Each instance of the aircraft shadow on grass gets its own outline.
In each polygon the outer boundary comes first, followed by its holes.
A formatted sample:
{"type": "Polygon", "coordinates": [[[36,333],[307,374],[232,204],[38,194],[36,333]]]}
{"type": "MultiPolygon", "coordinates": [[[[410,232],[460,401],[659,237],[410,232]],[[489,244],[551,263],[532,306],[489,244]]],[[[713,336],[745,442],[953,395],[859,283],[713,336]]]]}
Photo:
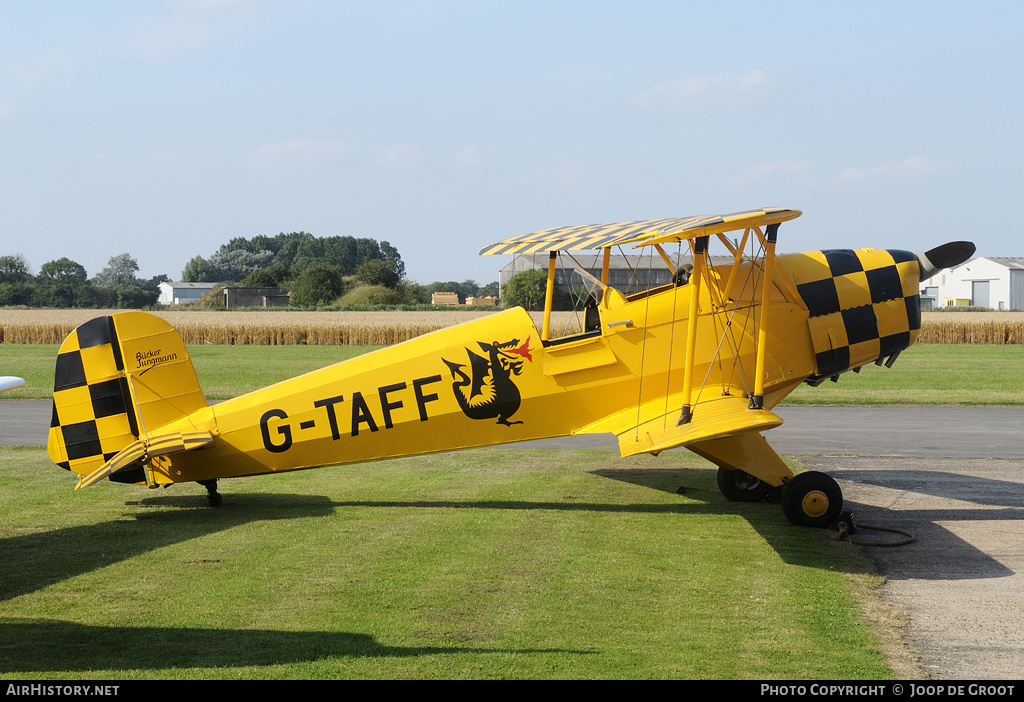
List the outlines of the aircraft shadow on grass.
{"type": "Polygon", "coordinates": [[[165,508],[151,513],[143,511],[122,519],[0,539],[0,563],[5,564],[0,584],[0,602],[39,590],[61,581],[120,562],[159,548],[201,537],[254,521],[288,519],[329,514],[332,508],[329,498],[314,496],[275,494],[250,494],[236,496],[239,508],[216,511],[187,509],[198,504],[195,498],[180,496],[150,498],[133,504],[165,508]],[[146,522],[154,524],[156,528],[146,528],[146,522]]]}
{"type": "Polygon", "coordinates": [[[52,620],[0,619],[0,641],[4,642],[0,665],[0,673],[208,668],[268,666],[320,661],[326,658],[365,657],[412,657],[436,655],[525,654],[569,653],[586,654],[595,651],[568,651],[556,649],[516,649],[428,646],[389,646],[381,644],[368,634],[346,632],[172,628],[154,627],[107,627],[52,620]]]}
{"type": "MultiPolygon", "coordinates": [[[[443,654],[534,653],[593,653],[589,651],[422,646],[401,647],[381,645],[369,634],[322,631],[295,631],[95,626],[49,619],[0,618],[0,673],[78,670],[121,670],[274,665],[319,660],[325,657],[399,657],[443,654]]],[[[139,512],[133,517],[0,540],[0,563],[6,564],[0,583],[0,602],[36,591],[61,581],[129,559],[158,548],[195,539],[255,521],[292,519],[328,515],[340,505],[323,496],[279,494],[234,494],[230,504],[219,510],[195,509],[196,497],[178,496],[149,498],[131,504],[159,509],[153,513],[139,512]]]]}
{"type": "Polygon", "coordinates": [[[755,505],[728,502],[720,496],[708,471],[674,469],[634,469],[594,471],[594,475],[673,493],[687,482],[687,503],[663,504],[638,502],[625,504],[574,501],[571,497],[560,501],[496,500],[333,501],[324,496],[271,493],[233,493],[224,508],[218,510],[196,509],[197,496],[160,496],[127,503],[148,508],[121,519],[0,539],[0,563],[18,565],[7,568],[0,580],[0,602],[43,589],[51,585],[128,559],[159,548],[199,538],[255,521],[286,520],[331,514],[335,509],[348,507],[435,508],[583,511],[664,514],[740,514],[749,520],[787,561],[800,561],[800,553],[788,546],[793,543],[792,527],[786,527],[773,510],[755,505]]]}

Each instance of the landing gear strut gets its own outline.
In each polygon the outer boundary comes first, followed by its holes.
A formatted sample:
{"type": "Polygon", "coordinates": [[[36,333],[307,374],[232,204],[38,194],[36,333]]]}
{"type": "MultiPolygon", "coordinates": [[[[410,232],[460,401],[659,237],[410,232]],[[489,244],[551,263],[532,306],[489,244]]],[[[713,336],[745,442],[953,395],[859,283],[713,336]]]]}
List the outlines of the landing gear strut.
{"type": "Polygon", "coordinates": [[[210,507],[217,508],[222,505],[222,496],[217,491],[217,479],[212,479],[208,480],[196,481],[207,489],[207,497],[210,507]]]}

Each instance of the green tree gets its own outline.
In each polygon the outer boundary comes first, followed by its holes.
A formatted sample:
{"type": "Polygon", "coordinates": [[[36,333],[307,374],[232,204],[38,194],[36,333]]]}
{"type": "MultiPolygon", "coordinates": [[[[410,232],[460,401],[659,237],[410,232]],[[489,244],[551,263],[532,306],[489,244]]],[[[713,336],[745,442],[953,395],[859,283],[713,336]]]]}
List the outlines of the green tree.
{"type": "Polygon", "coordinates": [[[43,307],[91,307],[94,303],[93,288],[88,285],[86,269],[76,262],[65,257],[42,264],[38,277],[33,304],[43,307]]]}
{"type": "Polygon", "coordinates": [[[0,256],[0,283],[9,283],[13,284],[22,283],[28,283],[31,279],[29,265],[22,254],[0,256]]]}
{"type": "Polygon", "coordinates": [[[157,291],[144,289],[136,285],[120,285],[113,288],[116,292],[116,307],[122,309],[137,309],[149,306],[155,304],[159,294],[157,291]]]}
{"type": "Polygon", "coordinates": [[[212,268],[218,268],[223,260],[237,260],[231,257],[243,254],[251,261],[269,251],[272,257],[271,261],[258,260],[259,265],[246,273],[271,265],[279,264],[292,274],[297,274],[303,270],[317,264],[333,265],[344,275],[353,275],[360,265],[369,260],[391,261],[400,278],[404,278],[405,266],[397,249],[386,241],[380,242],[370,238],[357,238],[350,236],[317,237],[307,232],[293,232],[270,237],[259,235],[249,239],[234,237],[209,259],[192,260],[181,278],[189,282],[199,282],[200,277],[211,282],[218,276],[223,280],[234,279],[230,271],[220,270],[210,271],[203,264],[215,264],[212,268]]]}
{"type": "Polygon", "coordinates": [[[502,303],[505,308],[509,308],[519,306],[528,311],[543,310],[545,301],[547,276],[543,270],[537,269],[532,269],[515,274],[504,287],[502,303]]]}
{"type": "Polygon", "coordinates": [[[136,273],[140,270],[137,261],[127,253],[124,253],[110,258],[107,267],[93,278],[93,284],[98,287],[115,287],[121,285],[137,285],[136,273]]]}
{"type": "Polygon", "coordinates": [[[492,282],[478,288],[474,296],[479,297],[489,297],[487,296],[499,297],[499,285],[497,281],[492,282]]]}
{"type": "Polygon", "coordinates": [[[356,273],[356,278],[361,282],[371,286],[381,286],[391,289],[396,289],[401,281],[401,277],[398,273],[393,262],[384,260],[368,260],[361,264],[356,273]]]}
{"type": "Polygon", "coordinates": [[[35,294],[35,290],[32,285],[26,282],[17,282],[15,283],[3,282],[0,285],[0,305],[4,306],[21,305],[28,305],[32,304],[35,294]]]}
{"type": "Polygon", "coordinates": [[[384,260],[390,262],[393,266],[400,280],[405,278],[405,265],[397,249],[386,241],[380,241],[379,248],[384,260]]]}
{"type": "Polygon", "coordinates": [[[212,264],[201,256],[196,256],[187,263],[182,273],[181,280],[184,282],[220,282],[218,278],[218,272],[212,264]]]}
{"type": "Polygon", "coordinates": [[[242,285],[248,287],[259,287],[263,288],[280,287],[287,277],[288,272],[283,265],[275,263],[269,267],[258,270],[251,273],[242,281],[242,285]]]}
{"type": "Polygon", "coordinates": [[[318,264],[302,271],[295,280],[291,288],[291,300],[293,305],[302,306],[318,306],[332,303],[341,296],[345,288],[341,273],[336,267],[322,264],[318,264]]]}
{"type": "Polygon", "coordinates": [[[61,282],[72,284],[85,283],[87,280],[87,273],[85,268],[80,264],[63,256],[62,258],[45,263],[40,267],[39,279],[43,280],[61,282]]]}

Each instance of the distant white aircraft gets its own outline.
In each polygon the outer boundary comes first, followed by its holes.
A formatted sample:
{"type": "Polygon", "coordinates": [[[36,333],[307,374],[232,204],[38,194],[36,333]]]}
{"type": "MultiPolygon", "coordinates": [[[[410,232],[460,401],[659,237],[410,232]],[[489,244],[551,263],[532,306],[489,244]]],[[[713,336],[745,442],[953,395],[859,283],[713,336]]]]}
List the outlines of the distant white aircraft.
{"type": "Polygon", "coordinates": [[[0,391],[4,391],[16,388],[25,385],[26,381],[20,377],[8,376],[0,376],[0,391]]]}

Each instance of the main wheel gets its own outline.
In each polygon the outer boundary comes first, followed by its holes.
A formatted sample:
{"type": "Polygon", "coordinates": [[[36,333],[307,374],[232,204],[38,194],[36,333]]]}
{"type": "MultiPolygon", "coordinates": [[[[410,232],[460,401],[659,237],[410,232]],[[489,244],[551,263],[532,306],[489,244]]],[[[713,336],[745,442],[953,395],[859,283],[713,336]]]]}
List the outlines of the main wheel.
{"type": "Polygon", "coordinates": [[[727,469],[719,467],[717,477],[718,484],[721,494],[731,501],[744,502],[758,502],[764,500],[771,489],[770,485],[741,470],[727,469]]]}
{"type": "Polygon", "coordinates": [[[783,490],[782,499],[783,512],[789,522],[795,525],[825,528],[834,523],[842,509],[843,501],[841,489],[834,479],[823,473],[815,471],[809,471],[797,475],[787,483],[783,490]]]}

